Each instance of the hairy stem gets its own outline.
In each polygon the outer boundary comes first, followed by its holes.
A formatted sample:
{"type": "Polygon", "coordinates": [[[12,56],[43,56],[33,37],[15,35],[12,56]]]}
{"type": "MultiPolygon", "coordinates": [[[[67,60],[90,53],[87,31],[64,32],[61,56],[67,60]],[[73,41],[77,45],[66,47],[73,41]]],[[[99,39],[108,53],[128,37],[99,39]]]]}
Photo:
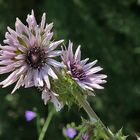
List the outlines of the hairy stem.
{"type": "Polygon", "coordinates": [[[101,125],[103,128],[103,129],[108,137],[109,137],[110,140],[115,140],[114,136],[113,136],[105,126],[103,123],[96,114],[91,107],[87,101],[84,97],[85,96],[81,96],[83,95],[76,93],[78,94],[73,94],[73,95],[75,98],[87,113],[90,118],[91,121],[93,122],[97,122],[98,121],[101,125]]]}

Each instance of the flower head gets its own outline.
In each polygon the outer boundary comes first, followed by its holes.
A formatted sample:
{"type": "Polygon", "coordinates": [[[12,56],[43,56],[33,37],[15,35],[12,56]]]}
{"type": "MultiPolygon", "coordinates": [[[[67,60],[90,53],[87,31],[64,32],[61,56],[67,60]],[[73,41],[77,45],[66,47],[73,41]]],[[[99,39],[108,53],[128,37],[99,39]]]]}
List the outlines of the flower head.
{"type": "Polygon", "coordinates": [[[62,51],[56,50],[57,46],[61,44],[64,40],[56,41],[51,41],[53,34],[51,31],[53,24],[46,24],[45,22],[46,18],[46,14],[44,13],[40,24],[37,24],[34,14],[33,10],[31,14],[27,16],[27,20],[28,25],[26,27],[17,17],[15,25],[15,31],[8,27],[8,31],[7,33],[6,31],[4,43],[7,45],[1,46],[0,44],[0,74],[7,73],[11,72],[11,73],[4,81],[0,82],[0,85],[3,85],[3,87],[6,87],[12,84],[17,81],[17,83],[15,87],[12,92],[12,93],[21,86],[25,86],[25,88],[35,86],[39,87],[39,86],[43,87],[45,83],[49,89],[50,85],[49,76],[57,80],[57,76],[54,71],[54,67],[62,67],[63,65],[59,62],[58,62],[52,58],[58,56],[62,53],[62,51]]]}
{"type": "Polygon", "coordinates": [[[71,76],[79,85],[81,87],[84,89],[87,89],[93,91],[93,89],[103,89],[103,87],[99,85],[107,82],[103,79],[107,77],[107,76],[103,74],[98,74],[96,73],[100,71],[103,69],[99,66],[93,67],[97,62],[97,60],[94,61],[90,63],[88,63],[86,62],[90,59],[87,58],[83,60],[81,60],[81,52],[80,47],[79,45],[74,55],[73,50],[73,43],[72,43],[69,41],[68,49],[65,49],[62,56],[62,60],[65,65],[66,65],[68,72],[71,76]]]}
{"type": "Polygon", "coordinates": [[[45,106],[49,100],[50,101],[54,104],[54,105],[56,109],[56,111],[60,111],[63,106],[63,103],[58,101],[60,100],[57,99],[57,97],[60,96],[49,89],[48,88],[44,88],[44,89],[42,93],[42,98],[44,101],[45,106]]]}
{"type": "Polygon", "coordinates": [[[65,131],[65,135],[70,138],[74,138],[77,133],[75,129],[71,127],[69,129],[68,127],[65,131]]]}
{"type": "Polygon", "coordinates": [[[25,117],[27,121],[31,121],[32,120],[36,117],[36,113],[32,111],[27,110],[25,113],[25,117]]]}

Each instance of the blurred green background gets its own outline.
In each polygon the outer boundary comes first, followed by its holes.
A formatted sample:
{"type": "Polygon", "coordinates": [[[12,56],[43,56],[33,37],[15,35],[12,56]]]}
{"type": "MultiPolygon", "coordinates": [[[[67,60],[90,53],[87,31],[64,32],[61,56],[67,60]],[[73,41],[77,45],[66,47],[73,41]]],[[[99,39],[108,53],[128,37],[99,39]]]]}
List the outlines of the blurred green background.
{"type": "MultiPolygon", "coordinates": [[[[107,81],[109,82],[105,86],[105,90],[100,91],[96,90],[96,97],[90,98],[89,100],[93,108],[104,123],[115,132],[122,127],[124,128],[124,133],[130,135],[129,139],[132,140],[134,139],[135,134],[140,134],[140,0],[117,0],[115,1],[109,0],[38,0],[0,0],[0,41],[2,44],[7,26],[14,28],[15,19],[18,17],[25,23],[27,15],[33,8],[38,21],[40,21],[43,12],[47,12],[47,23],[54,22],[54,26],[55,38],[60,39],[65,39],[67,44],[69,38],[76,45],[82,44],[82,58],[89,57],[91,62],[96,59],[99,60],[98,64],[102,66],[104,69],[103,73],[108,75],[107,81]]],[[[24,115],[25,110],[31,110],[36,107],[42,118],[47,117],[48,111],[47,106],[44,105],[41,99],[41,94],[35,89],[19,89],[14,95],[10,95],[13,85],[5,89],[0,88],[0,140],[37,140],[37,135],[36,124],[35,120],[30,122],[26,122],[24,115]]],[[[81,120],[79,114],[87,117],[84,112],[74,105],[70,110],[66,107],[55,115],[48,130],[46,140],[63,140],[62,129],[67,123],[74,121],[78,124],[81,120]]],[[[1,81],[6,76],[0,76],[1,81]]]]}

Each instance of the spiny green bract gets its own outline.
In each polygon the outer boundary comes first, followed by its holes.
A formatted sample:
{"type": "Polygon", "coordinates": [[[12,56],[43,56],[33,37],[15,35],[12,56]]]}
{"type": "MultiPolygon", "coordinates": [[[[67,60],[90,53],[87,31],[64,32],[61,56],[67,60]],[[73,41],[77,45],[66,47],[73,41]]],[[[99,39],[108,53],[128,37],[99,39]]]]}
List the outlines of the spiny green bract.
{"type": "Polygon", "coordinates": [[[122,129],[123,131],[122,127],[116,134],[112,134],[114,133],[109,129],[109,132],[113,135],[114,135],[115,140],[126,140],[128,136],[123,135],[122,129]]]}
{"type": "Polygon", "coordinates": [[[65,104],[67,104],[70,108],[72,104],[75,103],[79,105],[79,104],[73,95],[73,94],[77,95],[75,94],[81,94],[86,97],[87,93],[88,94],[86,90],[81,89],[77,83],[68,75],[64,69],[62,70],[60,70],[62,71],[58,73],[58,79],[56,80],[51,79],[51,81],[52,87],[51,87],[53,91],[59,95],[58,98],[61,101],[65,104]]]}

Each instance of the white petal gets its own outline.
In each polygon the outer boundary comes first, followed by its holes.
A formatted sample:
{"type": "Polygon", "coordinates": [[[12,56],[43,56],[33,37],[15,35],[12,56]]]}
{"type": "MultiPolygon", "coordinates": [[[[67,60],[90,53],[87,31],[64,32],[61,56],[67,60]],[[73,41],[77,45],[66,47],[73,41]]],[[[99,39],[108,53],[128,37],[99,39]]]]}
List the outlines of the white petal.
{"type": "Polygon", "coordinates": [[[45,26],[46,17],[46,13],[43,13],[42,19],[41,22],[41,29],[43,30],[45,26]]]}
{"type": "Polygon", "coordinates": [[[57,76],[51,68],[49,68],[48,71],[48,73],[52,78],[57,79],[59,78],[57,76]]]}
{"type": "Polygon", "coordinates": [[[0,74],[2,74],[10,72],[14,70],[15,68],[13,66],[9,65],[8,66],[2,67],[0,67],[0,74]]]}
{"type": "Polygon", "coordinates": [[[23,80],[23,75],[21,75],[16,85],[11,93],[13,94],[19,87],[20,89],[21,84],[22,86],[23,80]]]}
{"type": "Polygon", "coordinates": [[[37,71],[39,70],[34,70],[34,78],[33,76],[34,80],[35,86],[40,86],[38,87],[42,86],[41,87],[44,85],[41,72],[37,71]]]}
{"type": "Polygon", "coordinates": [[[30,41],[29,40],[26,36],[22,35],[21,38],[26,45],[23,45],[23,46],[28,48],[30,45],[30,41]]]}
{"type": "Polygon", "coordinates": [[[22,46],[23,45],[18,45],[18,49],[22,52],[25,53],[27,51],[26,47],[22,46]]]}
{"type": "Polygon", "coordinates": [[[86,73],[86,75],[90,75],[98,72],[102,70],[103,69],[99,66],[98,66],[96,67],[95,67],[91,69],[89,69],[86,73]]]}
{"type": "Polygon", "coordinates": [[[47,56],[48,57],[53,57],[60,56],[62,53],[62,51],[52,51],[48,53],[47,56]]]}
{"type": "Polygon", "coordinates": [[[103,87],[98,84],[94,83],[84,82],[85,84],[90,86],[91,87],[95,88],[96,89],[104,89],[104,87],[103,87]]]}
{"type": "Polygon", "coordinates": [[[104,87],[103,87],[98,84],[93,84],[92,87],[98,89],[104,89],[104,87]]]}
{"type": "Polygon", "coordinates": [[[34,14],[34,13],[33,9],[31,15],[27,15],[27,19],[26,20],[29,26],[29,28],[31,28],[38,25],[37,24],[34,14]]]}
{"type": "Polygon", "coordinates": [[[15,58],[19,60],[21,59],[25,59],[25,55],[24,54],[20,54],[15,57],[15,58]]]}
{"type": "Polygon", "coordinates": [[[45,83],[46,81],[47,88],[50,89],[50,85],[49,76],[48,75],[44,75],[44,78],[43,76],[45,83]]]}
{"type": "Polygon", "coordinates": [[[38,86],[38,79],[37,81],[38,77],[38,70],[34,70],[34,75],[33,79],[34,77],[34,82],[35,86],[38,86]]]}
{"type": "MultiPolygon", "coordinates": [[[[0,65],[9,65],[13,63],[13,61],[9,59],[5,59],[5,60],[0,61],[0,65]]],[[[1,72],[1,68],[0,66],[0,70],[1,72]]]]}
{"type": "Polygon", "coordinates": [[[29,68],[25,65],[24,65],[20,68],[19,68],[18,72],[15,74],[18,75],[26,73],[24,72],[29,68]]]}
{"type": "Polygon", "coordinates": [[[89,59],[90,58],[86,58],[86,59],[80,61],[80,65],[83,66],[86,64],[89,59]]]}
{"type": "Polygon", "coordinates": [[[51,24],[46,24],[45,31],[46,33],[50,32],[51,28],[52,30],[53,24],[54,23],[49,23],[51,24]]]}
{"type": "Polygon", "coordinates": [[[59,102],[57,98],[56,99],[56,94],[54,92],[47,90],[48,91],[43,91],[42,96],[43,101],[44,99],[44,104],[47,104],[48,101],[51,101],[54,105],[56,109],[56,111],[60,111],[63,106],[63,104],[59,102]]]}
{"type": "Polygon", "coordinates": [[[15,62],[10,65],[13,65],[13,67],[20,67],[24,65],[26,65],[24,61],[25,60],[19,60],[15,62]]]}
{"type": "Polygon", "coordinates": [[[88,70],[92,67],[97,63],[97,60],[94,61],[89,63],[85,65],[84,65],[83,69],[84,67],[84,70],[88,70]]]}
{"type": "Polygon", "coordinates": [[[77,82],[81,88],[85,89],[84,90],[88,89],[89,90],[94,91],[93,88],[90,87],[85,84],[86,83],[81,82],[77,82]]]}
{"type": "Polygon", "coordinates": [[[50,44],[48,48],[48,51],[52,51],[53,50],[65,40],[59,40],[61,41],[56,41],[50,44]]]}
{"type": "Polygon", "coordinates": [[[25,83],[23,84],[25,84],[25,88],[30,87],[31,87],[32,84],[30,83],[33,83],[33,79],[34,75],[33,77],[34,72],[33,74],[32,70],[28,69],[28,71],[24,79],[25,83]]]}
{"type": "Polygon", "coordinates": [[[16,20],[15,25],[16,31],[20,36],[24,31],[26,34],[26,27],[17,17],[16,20]]]}
{"type": "Polygon", "coordinates": [[[5,50],[0,50],[0,55],[6,56],[10,57],[8,56],[13,57],[16,55],[14,52],[12,52],[5,50]]]}
{"type": "Polygon", "coordinates": [[[38,72],[38,78],[35,80],[38,80],[39,86],[43,87],[44,83],[43,82],[43,78],[41,72],[42,71],[38,72]]]}
{"type": "Polygon", "coordinates": [[[108,81],[97,78],[92,79],[93,78],[90,78],[88,79],[92,81],[91,82],[99,84],[103,84],[107,82],[108,81]]]}
{"type": "Polygon", "coordinates": [[[53,92],[52,96],[51,101],[54,105],[56,109],[56,111],[60,111],[63,106],[63,104],[59,102],[57,98],[55,96],[53,92]]]}
{"type": "Polygon", "coordinates": [[[36,36],[36,40],[37,46],[40,46],[41,41],[41,37],[40,33],[41,33],[39,28],[35,28],[36,36]]]}
{"type": "Polygon", "coordinates": [[[66,54],[67,60],[65,61],[69,60],[71,63],[73,60],[73,55],[74,57],[73,52],[73,43],[69,40],[68,50],[66,50],[67,53],[66,54]]]}
{"type": "Polygon", "coordinates": [[[36,45],[36,38],[31,32],[29,39],[31,47],[32,46],[36,45]]]}
{"type": "Polygon", "coordinates": [[[15,80],[16,82],[18,78],[17,73],[19,70],[18,68],[17,70],[16,70],[9,75],[6,79],[1,82],[0,81],[0,85],[3,85],[3,88],[8,86],[15,82],[15,80]]]}
{"type": "Polygon", "coordinates": [[[81,50],[80,49],[81,47],[80,44],[76,50],[75,55],[75,61],[80,61],[81,57],[81,50]]]}
{"type": "Polygon", "coordinates": [[[16,38],[18,35],[14,30],[9,27],[7,27],[8,31],[10,32],[12,36],[16,38]]]}
{"type": "Polygon", "coordinates": [[[50,95],[48,94],[44,91],[42,93],[42,100],[44,100],[44,101],[45,106],[50,99],[50,95]]]}
{"type": "Polygon", "coordinates": [[[94,76],[90,78],[94,78],[103,79],[107,78],[107,75],[103,74],[94,74],[94,76]]]}
{"type": "Polygon", "coordinates": [[[43,40],[42,45],[44,47],[45,47],[49,44],[51,39],[53,35],[53,33],[48,33],[43,40]]]}
{"type": "Polygon", "coordinates": [[[14,46],[1,46],[0,44],[0,48],[4,50],[12,51],[16,51],[18,49],[14,46]]]}
{"type": "Polygon", "coordinates": [[[14,62],[4,67],[0,67],[0,74],[8,73],[9,72],[14,70],[15,68],[20,66],[23,65],[23,61],[16,61],[18,62],[14,62]]]}
{"type": "Polygon", "coordinates": [[[48,58],[47,60],[49,60],[47,62],[48,64],[53,66],[56,67],[63,67],[65,66],[61,63],[53,59],[48,58]]]}

